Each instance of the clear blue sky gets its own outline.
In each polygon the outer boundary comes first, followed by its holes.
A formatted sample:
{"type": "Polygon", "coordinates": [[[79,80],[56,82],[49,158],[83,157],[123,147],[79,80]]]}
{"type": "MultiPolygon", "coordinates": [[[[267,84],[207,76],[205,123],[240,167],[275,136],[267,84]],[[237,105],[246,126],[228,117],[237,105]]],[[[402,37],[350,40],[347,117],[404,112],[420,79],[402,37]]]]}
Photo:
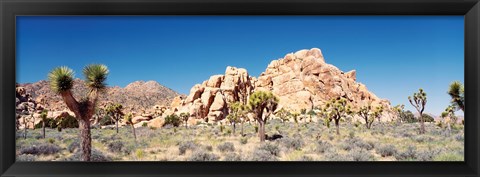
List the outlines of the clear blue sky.
{"type": "Polygon", "coordinates": [[[438,115],[449,103],[450,98],[446,93],[449,83],[455,80],[464,81],[464,16],[222,16],[73,16],[69,17],[53,16],[23,16],[17,18],[17,81],[21,83],[45,80],[49,71],[55,67],[65,65],[70,67],[76,71],[76,77],[82,78],[81,71],[82,67],[91,63],[104,63],[112,70],[107,81],[109,85],[123,87],[136,80],[154,80],[181,93],[187,94],[193,85],[208,79],[211,75],[224,73],[226,66],[245,67],[253,77],[264,71],[271,60],[280,58],[291,52],[316,47],[322,50],[327,63],[333,64],[343,71],[357,69],[357,81],[363,83],[379,97],[389,99],[393,105],[405,104],[409,110],[414,110],[408,103],[407,97],[420,88],[424,88],[428,95],[426,111],[438,115]]]}

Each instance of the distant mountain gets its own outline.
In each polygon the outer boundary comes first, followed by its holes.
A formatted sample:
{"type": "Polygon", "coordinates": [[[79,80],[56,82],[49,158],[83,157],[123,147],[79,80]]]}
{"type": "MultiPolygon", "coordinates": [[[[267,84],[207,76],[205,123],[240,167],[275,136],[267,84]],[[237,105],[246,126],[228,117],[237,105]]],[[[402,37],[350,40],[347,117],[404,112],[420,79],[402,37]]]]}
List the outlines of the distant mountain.
{"type": "MultiPolygon", "coordinates": [[[[142,109],[149,109],[156,105],[164,105],[169,106],[175,96],[182,96],[173,90],[162,85],[155,81],[136,81],[129,84],[124,88],[116,86],[112,87],[107,87],[105,94],[100,94],[99,99],[99,104],[102,105],[109,101],[122,104],[128,111],[139,111],[142,109]]],[[[38,82],[19,84],[20,86],[25,88],[26,92],[31,94],[34,99],[45,96],[48,104],[47,109],[54,110],[61,110],[66,109],[66,105],[63,102],[60,96],[51,91],[48,81],[43,80],[38,82]]],[[[76,99],[79,100],[86,95],[87,91],[83,80],[79,79],[75,79],[74,82],[73,93],[76,99]]]]}

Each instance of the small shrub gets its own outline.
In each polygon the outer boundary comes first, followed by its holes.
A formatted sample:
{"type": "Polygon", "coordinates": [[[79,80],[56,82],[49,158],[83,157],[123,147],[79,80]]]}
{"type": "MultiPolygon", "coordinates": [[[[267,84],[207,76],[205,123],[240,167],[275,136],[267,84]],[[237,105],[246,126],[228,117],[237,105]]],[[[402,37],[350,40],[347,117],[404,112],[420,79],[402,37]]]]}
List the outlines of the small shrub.
{"type": "Polygon", "coordinates": [[[324,152],[324,160],[329,161],[348,161],[349,159],[349,158],[345,156],[340,154],[334,149],[329,149],[324,152]]]}
{"type": "Polygon", "coordinates": [[[456,153],[444,153],[439,155],[432,159],[435,161],[464,161],[464,156],[456,153]]]}
{"type": "Polygon", "coordinates": [[[235,150],[234,144],[230,142],[225,142],[225,143],[218,145],[217,148],[220,152],[234,152],[235,150]]]}
{"type": "Polygon", "coordinates": [[[314,159],[313,158],[309,156],[304,155],[300,157],[297,161],[314,161],[314,159]]]}
{"type": "Polygon", "coordinates": [[[184,141],[186,142],[181,142],[179,145],[179,151],[180,155],[181,155],[185,154],[186,150],[192,150],[196,149],[197,145],[192,141],[184,141]]]}
{"type": "MultiPolygon", "coordinates": [[[[91,161],[98,162],[112,161],[113,160],[109,157],[103,154],[102,152],[95,149],[92,149],[91,154],[91,161]]],[[[81,161],[81,156],[82,152],[81,151],[77,151],[75,154],[70,157],[65,159],[65,161],[81,161]]]]}
{"type": "Polygon", "coordinates": [[[72,141],[74,142],[70,143],[68,147],[67,146],[67,150],[71,153],[73,153],[77,150],[80,149],[80,145],[78,141],[72,141]]]}
{"type": "Polygon", "coordinates": [[[268,152],[272,155],[277,156],[280,154],[280,149],[277,144],[271,143],[265,143],[261,145],[258,149],[260,150],[264,150],[268,152]]]}
{"type": "Polygon", "coordinates": [[[148,123],[147,122],[143,122],[142,125],[142,127],[147,127],[148,125],[148,123]]]}
{"type": "Polygon", "coordinates": [[[110,152],[117,153],[123,152],[121,151],[124,150],[124,144],[120,141],[116,141],[109,143],[107,146],[110,152]]]}
{"type": "Polygon", "coordinates": [[[392,156],[396,154],[397,152],[397,148],[396,150],[395,146],[391,145],[382,145],[384,146],[379,146],[376,150],[377,154],[378,153],[383,157],[392,156]]]}
{"type": "Polygon", "coordinates": [[[370,161],[374,160],[374,158],[372,154],[368,151],[362,148],[356,147],[349,152],[348,156],[354,161],[370,161]]]}
{"type": "Polygon", "coordinates": [[[135,152],[136,158],[138,159],[142,159],[144,156],[144,151],[140,149],[137,149],[135,152]]]}
{"type": "Polygon", "coordinates": [[[196,151],[195,150],[191,156],[190,156],[188,160],[191,161],[215,161],[219,160],[220,157],[212,153],[209,153],[205,151],[199,150],[196,151]]]}
{"type": "Polygon", "coordinates": [[[288,138],[282,138],[281,141],[284,146],[289,149],[299,150],[304,146],[304,142],[303,139],[298,136],[294,137],[296,138],[292,138],[286,137],[288,138]]]}
{"type": "Polygon", "coordinates": [[[247,137],[244,137],[240,138],[240,143],[243,144],[247,144],[248,142],[248,138],[247,137]]]}
{"type": "Polygon", "coordinates": [[[329,143],[330,142],[320,140],[319,142],[318,140],[315,151],[319,153],[323,153],[327,150],[332,148],[334,146],[329,143]]]}
{"type": "Polygon", "coordinates": [[[49,138],[48,141],[48,143],[53,144],[55,143],[55,140],[51,138],[49,138]]]}
{"type": "Polygon", "coordinates": [[[422,161],[432,161],[435,157],[436,156],[439,154],[440,154],[441,151],[437,149],[432,149],[430,148],[426,150],[423,150],[417,153],[417,160],[422,161]]]}
{"type": "Polygon", "coordinates": [[[349,138],[352,139],[355,137],[355,132],[351,131],[349,133],[349,138]]]}
{"type": "Polygon", "coordinates": [[[457,134],[455,137],[456,141],[462,141],[460,142],[464,141],[464,135],[462,134],[457,134]]]}
{"type": "Polygon", "coordinates": [[[165,121],[163,126],[170,125],[176,127],[177,127],[181,124],[181,120],[180,120],[179,116],[175,115],[176,114],[173,114],[169,115],[165,117],[165,121]]]}
{"type": "Polygon", "coordinates": [[[235,153],[229,153],[225,155],[224,160],[225,161],[240,161],[242,160],[240,155],[239,155],[235,153]]]}
{"type": "Polygon", "coordinates": [[[22,147],[20,150],[20,154],[27,154],[38,155],[42,154],[46,155],[58,153],[60,151],[60,147],[56,145],[52,144],[41,144],[37,146],[35,145],[28,147],[22,147]]]}
{"type": "Polygon", "coordinates": [[[28,162],[32,161],[36,161],[36,157],[34,155],[28,154],[20,154],[22,155],[18,155],[16,158],[16,161],[28,161],[28,162]]]}
{"type": "Polygon", "coordinates": [[[209,145],[204,148],[208,151],[213,151],[213,147],[210,145],[209,145]]]}
{"type": "Polygon", "coordinates": [[[264,149],[255,149],[251,155],[248,160],[251,161],[278,161],[277,157],[270,152],[264,149]]]}
{"type": "Polygon", "coordinates": [[[406,150],[402,152],[395,154],[395,158],[398,160],[412,160],[416,158],[417,150],[415,146],[408,146],[406,150]]]}

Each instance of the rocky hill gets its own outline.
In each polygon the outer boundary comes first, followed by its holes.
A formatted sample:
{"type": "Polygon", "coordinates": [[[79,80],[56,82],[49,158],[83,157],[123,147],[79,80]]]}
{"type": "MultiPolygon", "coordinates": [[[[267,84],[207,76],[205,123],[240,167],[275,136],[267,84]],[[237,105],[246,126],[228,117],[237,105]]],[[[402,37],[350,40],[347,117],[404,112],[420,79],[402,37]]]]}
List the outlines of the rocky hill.
{"type": "MultiPolygon", "coordinates": [[[[113,102],[122,104],[128,111],[138,111],[150,109],[155,105],[165,105],[169,106],[176,96],[180,96],[178,93],[154,81],[137,81],[129,84],[124,88],[116,86],[107,88],[105,94],[101,94],[99,98],[100,104],[101,105],[107,102],[113,102]]],[[[43,80],[35,83],[18,84],[22,87],[24,87],[27,93],[31,94],[32,98],[38,102],[41,98],[47,100],[47,109],[52,110],[62,110],[67,109],[61,97],[51,91],[48,81],[43,80]]],[[[80,99],[87,94],[87,89],[82,79],[75,79],[73,91],[75,98],[80,99]]]]}
{"type": "Polygon", "coordinates": [[[228,113],[228,103],[235,101],[246,101],[251,93],[258,90],[264,90],[271,91],[280,98],[279,108],[283,107],[288,110],[297,111],[304,109],[308,110],[322,105],[328,100],[332,98],[343,97],[347,99],[354,108],[370,103],[375,106],[382,105],[387,108],[382,119],[388,121],[394,117],[389,100],[379,98],[373,93],[369,91],[365,85],[356,81],[356,70],[344,72],[333,65],[326,63],[321,50],[317,48],[308,50],[302,50],[288,54],[283,58],[271,61],[264,72],[257,78],[250,76],[245,68],[227,67],[224,75],[214,75],[202,83],[192,87],[189,94],[178,106],[179,112],[187,112],[201,118],[208,118],[208,120],[223,120],[228,113]]]}

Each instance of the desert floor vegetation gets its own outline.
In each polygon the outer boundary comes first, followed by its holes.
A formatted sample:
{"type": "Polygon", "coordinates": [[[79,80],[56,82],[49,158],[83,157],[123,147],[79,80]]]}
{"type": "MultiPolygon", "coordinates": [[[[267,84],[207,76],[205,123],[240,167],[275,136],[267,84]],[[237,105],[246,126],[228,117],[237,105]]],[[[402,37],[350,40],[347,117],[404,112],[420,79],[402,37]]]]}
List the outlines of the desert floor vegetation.
{"type": "MultiPolygon", "coordinates": [[[[234,134],[231,126],[225,126],[221,128],[217,125],[207,124],[193,125],[186,128],[182,126],[177,127],[167,126],[162,128],[140,127],[136,129],[137,141],[133,137],[131,127],[125,126],[119,128],[118,135],[115,129],[92,129],[92,161],[464,161],[464,127],[460,124],[453,124],[450,132],[434,123],[425,123],[426,134],[419,134],[419,123],[383,123],[375,122],[370,129],[358,123],[343,122],[340,128],[340,135],[336,135],[336,126],[327,127],[321,122],[303,122],[298,125],[291,123],[284,123],[279,119],[272,119],[265,126],[265,132],[268,136],[281,135],[282,138],[260,142],[258,135],[255,131],[255,123],[244,123],[244,137],[238,132],[234,134]]],[[[41,129],[30,130],[25,140],[21,131],[17,131],[16,145],[17,161],[80,161],[81,153],[77,129],[67,128],[61,130],[46,128],[46,138],[43,138],[41,129]]]]}

